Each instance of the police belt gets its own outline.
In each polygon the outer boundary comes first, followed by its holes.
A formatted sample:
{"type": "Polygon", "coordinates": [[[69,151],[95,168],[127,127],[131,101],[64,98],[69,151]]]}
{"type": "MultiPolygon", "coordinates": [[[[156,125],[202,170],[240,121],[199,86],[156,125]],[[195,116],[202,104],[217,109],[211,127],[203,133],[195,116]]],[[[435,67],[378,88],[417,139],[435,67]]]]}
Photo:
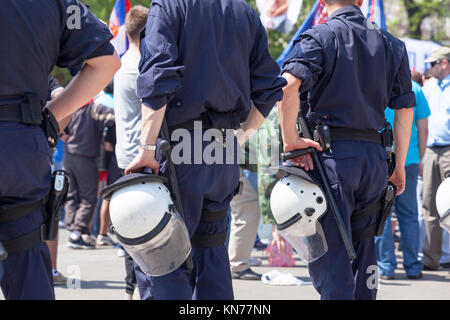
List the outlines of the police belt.
{"type": "MultiPolygon", "coordinates": [[[[227,235],[227,230],[221,233],[211,234],[203,234],[195,233],[191,239],[191,243],[193,247],[206,248],[214,248],[225,244],[226,239],[227,235]]],[[[203,211],[201,217],[200,222],[213,222],[220,221],[226,218],[228,214],[229,208],[222,210],[214,212],[208,211],[203,211]]]]}
{"type": "Polygon", "coordinates": [[[41,107],[40,99],[37,95],[33,94],[27,94],[22,97],[16,98],[23,100],[20,102],[0,105],[0,121],[4,121],[17,122],[29,125],[41,125],[43,118],[41,107]]]}
{"type": "MultiPolygon", "coordinates": [[[[8,254],[12,254],[25,251],[34,247],[42,243],[46,240],[47,234],[46,225],[42,224],[39,228],[29,233],[17,238],[10,240],[6,240],[2,241],[4,247],[8,253],[8,254]]],[[[44,204],[44,200],[38,202],[10,208],[0,211],[0,223],[6,223],[18,220],[27,215],[30,214],[40,208],[44,204]]]]}
{"type": "Polygon", "coordinates": [[[201,129],[216,129],[220,130],[224,133],[226,129],[236,129],[240,128],[240,118],[239,113],[235,112],[218,112],[208,111],[203,113],[200,117],[189,120],[175,125],[169,126],[169,132],[171,135],[174,130],[180,129],[193,130],[197,128],[196,123],[201,122],[201,129]]]}
{"type": "Polygon", "coordinates": [[[372,142],[377,143],[385,147],[382,134],[376,130],[372,130],[368,129],[367,130],[361,129],[341,128],[335,127],[330,127],[331,141],[346,140],[352,140],[359,141],[372,142]]]}

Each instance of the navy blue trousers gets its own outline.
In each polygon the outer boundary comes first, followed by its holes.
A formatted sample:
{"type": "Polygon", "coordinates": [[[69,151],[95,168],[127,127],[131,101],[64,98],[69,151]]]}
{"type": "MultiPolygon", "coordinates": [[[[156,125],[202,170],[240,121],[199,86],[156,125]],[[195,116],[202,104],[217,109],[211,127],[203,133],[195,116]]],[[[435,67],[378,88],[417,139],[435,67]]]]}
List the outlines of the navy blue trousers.
{"type": "MultiPolygon", "coordinates": [[[[320,157],[328,177],[335,200],[343,217],[343,220],[350,235],[352,230],[357,231],[374,224],[378,214],[354,224],[350,223],[353,211],[364,209],[380,198],[387,185],[388,168],[387,164],[388,154],[382,146],[375,143],[355,141],[337,141],[332,144],[332,151],[323,152],[320,157]]],[[[371,300],[376,298],[377,290],[377,264],[374,237],[354,242],[354,246],[357,256],[355,260],[351,261],[348,256],[332,213],[328,211],[321,221],[328,244],[328,251],[322,258],[309,264],[309,271],[315,288],[320,294],[322,299],[344,299],[349,300],[358,299],[371,300]]]]}
{"type": "MultiPolygon", "coordinates": [[[[50,164],[51,152],[42,129],[36,126],[29,126],[12,122],[0,122],[0,148],[1,152],[0,159],[0,210],[40,201],[49,193],[51,180],[51,168],[50,164]]],[[[3,277],[0,282],[3,293],[6,299],[55,299],[54,293],[50,254],[45,243],[41,243],[33,248],[23,252],[12,254],[3,262],[4,272],[3,277]]],[[[0,240],[10,240],[31,232],[39,228],[45,221],[46,213],[43,207],[18,220],[0,224],[0,240]]]]}
{"type": "MultiPolygon", "coordinates": [[[[230,300],[234,299],[230,268],[227,249],[225,244],[214,248],[201,248],[193,247],[191,253],[194,265],[193,270],[188,271],[184,265],[168,275],[157,277],[150,277],[143,273],[135,263],[136,277],[141,299],[185,300],[230,300]]],[[[214,212],[228,208],[239,183],[239,166],[236,161],[232,164],[180,164],[176,166],[176,170],[187,229],[191,237],[197,232],[203,234],[213,234],[225,232],[228,227],[228,217],[216,222],[200,222],[201,213],[205,210],[214,212]]],[[[169,173],[163,156],[161,156],[161,175],[169,177],[169,173]]],[[[203,146],[203,150],[210,143],[206,141],[203,146]]],[[[192,163],[195,158],[192,154],[192,163]]],[[[235,151],[235,159],[237,155],[235,151]]]]}

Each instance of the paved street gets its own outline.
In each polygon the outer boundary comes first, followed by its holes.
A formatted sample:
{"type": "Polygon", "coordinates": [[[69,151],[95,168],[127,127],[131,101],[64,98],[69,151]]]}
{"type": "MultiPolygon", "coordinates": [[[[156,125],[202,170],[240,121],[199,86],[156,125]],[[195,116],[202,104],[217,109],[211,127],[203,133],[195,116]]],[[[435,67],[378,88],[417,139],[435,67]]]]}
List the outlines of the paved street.
{"type": "MultiPolygon", "coordinates": [[[[65,247],[68,235],[67,230],[61,230],[60,237],[58,261],[58,268],[66,276],[82,280],[81,281],[73,280],[70,284],[71,288],[64,286],[55,287],[56,299],[61,300],[122,300],[124,296],[124,280],[125,272],[123,258],[117,257],[117,248],[100,248],[93,250],[72,250],[65,247]]],[[[423,299],[428,300],[450,299],[450,279],[449,270],[443,270],[436,272],[425,271],[423,279],[419,280],[408,280],[401,267],[396,273],[398,280],[388,281],[380,280],[378,299],[409,300],[423,299]]],[[[277,286],[267,285],[260,281],[253,281],[233,280],[235,296],[236,300],[318,300],[319,296],[310,283],[303,286],[277,286]]],[[[255,272],[266,273],[275,269],[282,272],[288,272],[307,282],[311,281],[305,264],[297,260],[295,267],[287,268],[272,268],[267,263],[267,259],[263,257],[261,252],[255,252],[255,256],[261,257],[263,261],[262,266],[254,267],[255,272]]],[[[135,298],[140,298],[136,289],[135,298]]],[[[401,256],[397,257],[401,266],[401,256]]],[[[0,300],[4,297],[0,294],[0,300]]]]}

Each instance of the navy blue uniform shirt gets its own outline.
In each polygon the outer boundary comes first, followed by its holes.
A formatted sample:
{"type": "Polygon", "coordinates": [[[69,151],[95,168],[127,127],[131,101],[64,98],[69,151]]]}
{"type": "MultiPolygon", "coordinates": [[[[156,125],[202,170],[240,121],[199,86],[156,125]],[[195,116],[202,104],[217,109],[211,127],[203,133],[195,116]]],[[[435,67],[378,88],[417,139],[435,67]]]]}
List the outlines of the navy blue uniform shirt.
{"type": "Polygon", "coordinates": [[[147,52],[141,60],[137,89],[138,95],[148,107],[156,110],[167,104],[167,117],[169,126],[197,118],[208,109],[217,112],[235,111],[239,113],[241,122],[245,121],[251,108],[251,100],[264,116],[268,115],[276,102],[282,99],[282,88],[286,82],[279,75],[280,69],[269,54],[266,33],[256,12],[243,0],[153,0],[151,4],[144,43],[147,52]]]}
{"type": "Polygon", "coordinates": [[[69,68],[72,74],[76,74],[81,68],[86,59],[113,54],[114,49],[108,41],[113,37],[107,26],[91,13],[87,7],[78,0],[29,0],[25,1],[7,0],[2,0],[0,7],[0,38],[2,42],[0,50],[0,104],[21,102],[21,97],[26,93],[33,93],[39,96],[43,105],[48,99],[48,77],[54,66],[69,68]]]}
{"type": "Polygon", "coordinates": [[[374,24],[366,20],[360,9],[355,6],[346,6],[334,12],[329,18],[327,23],[313,27],[301,35],[283,66],[283,72],[287,71],[302,81],[300,93],[307,93],[310,107],[308,118],[311,123],[319,119],[332,126],[359,129],[372,129],[381,130],[385,125],[384,109],[388,106],[393,109],[407,108],[415,106],[415,97],[412,91],[411,74],[406,49],[404,43],[385,31],[380,29],[374,24]]]}

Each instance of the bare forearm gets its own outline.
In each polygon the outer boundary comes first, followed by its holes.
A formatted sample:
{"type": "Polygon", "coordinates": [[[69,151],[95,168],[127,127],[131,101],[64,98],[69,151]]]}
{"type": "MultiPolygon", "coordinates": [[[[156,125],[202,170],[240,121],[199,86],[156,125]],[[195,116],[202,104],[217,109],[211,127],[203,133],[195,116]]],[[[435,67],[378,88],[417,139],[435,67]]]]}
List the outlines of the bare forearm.
{"type": "Polygon", "coordinates": [[[283,90],[283,99],[278,105],[278,111],[282,133],[283,141],[285,145],[293,144],[298,139],[298,135],[297,131],[296,126],[297,119],[300,106],[299,91],[302,82],[298,79],[288,73],[284,73],[283,76],[288,82],[288,84],[283,90]]]}
{"type": "Polygon", "coordinates": [[[423,158],[425,153],[427,143],[428,133],[428,120],[426,117],[425,119],[421,119],[417,120],[416,124],[417,124],[418,135],[419,153],[419,158],[421,162],[423,158]]]}
{"type": "Polygon", "coordinates": [[[395,139],[394,151],[396,155],[396,161],[398,166],[403,166],[405,165],[411,134],[413,118],[414,117],[412,108],[407,108],[403,109],[395,110],[394,128],[394,141],[395,139]]]}
{"type": "Polygon", "coordinates": [[[257,130],[263,123],[265,119],[264,117],[254,105],[253,105],[249,115],[247,119],[244,123],[241,124],[241,128],[237,130],[236,131],[236,136],[239,143],[241,145],[254,134],[257,130]]]}
{"type": "Polygon", "coordinates": [[[140,139],[142,144],[149,144],[154,145],[158,137],[164,117],[166,109],[166,106],[160,109],[156,110],[156,111],[142,104],[142,120],[141,137],[140,139]]]}
{"type": "Polygon", "coordinates": [[[75,77],[73,79],[63,92],[48,104],[49,109],[51,110],[57,120],[60,121],[69,116],[79,108],[87,103],[91,99],[97,95],[111,80],[116,72],[120,67],[120,60],[116,52],[110,56],[103,56],[87,60],[86,63],[80,73],[75,77]]]}

